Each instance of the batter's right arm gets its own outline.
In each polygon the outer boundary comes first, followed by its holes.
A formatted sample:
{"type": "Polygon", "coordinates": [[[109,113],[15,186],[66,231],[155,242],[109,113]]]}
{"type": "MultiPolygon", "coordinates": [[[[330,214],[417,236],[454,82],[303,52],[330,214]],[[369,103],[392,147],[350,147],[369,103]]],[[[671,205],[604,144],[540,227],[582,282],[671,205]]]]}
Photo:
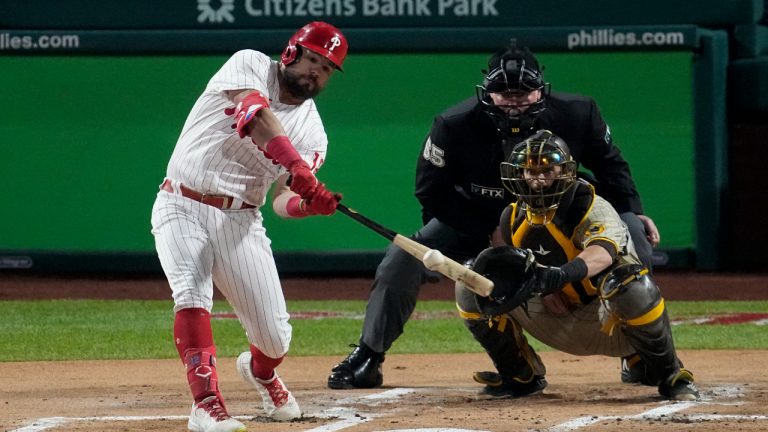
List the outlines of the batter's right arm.
{"type": "Polygon", "coordinates": [[[330,194],[318,181],[307,162],[303,160],[294,147],[285,132],[279,120],[270,110],[268,98],[257,90],[247,89],[236,93],[226,92],[233,102],[237,102],[237,107],[224,110],[227,115],[234,115],[236,122],[234,127],[241,138],[249,137],[262,151],[275,161],[286,168],[291,175],[292,179],[290,189],[302,197],[308,199],[319,193],[324,201],[331,202],[327,199],[330,194]]]}
{"type": "Polygon", "coordinates": [[[225,93],[237,108],[226,112],[230,115],[234,115],[238,121],[236,128],[241,138],[246,136],[250,136],[253,142],[264,151],[267,151],[266,146],[269,141],[277,136],[286,135],[281,123],[271,111],[269,107],[269,102],[267,97],[257,90],[253,89],[226,91],[225,93]]]}

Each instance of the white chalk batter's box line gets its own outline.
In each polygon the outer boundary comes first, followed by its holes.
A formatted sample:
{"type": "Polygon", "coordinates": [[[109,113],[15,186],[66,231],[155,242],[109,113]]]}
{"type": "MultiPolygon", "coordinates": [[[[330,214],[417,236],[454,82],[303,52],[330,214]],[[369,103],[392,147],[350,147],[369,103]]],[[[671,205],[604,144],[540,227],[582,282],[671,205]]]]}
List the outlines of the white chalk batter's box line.
{"type": "MultiPolygon", "coordinates": [[[[702,393],[702,399],[694,402],[663,402],[657,407],[635,415],[619,416],[590,416],[575,418],[546,429],[546,432],[564,432],[575,431],[603,421],[674,421],[677,413],[698,405],[741,405],[740,401],[728,403],[728,399],[736,399],[744,396],[741,385],[713,387],[702,393]],[[714,401],[713,396],[719,400],[714,401]]],[[[176,421],[188,420],[188,416],[103,416],[101,417],[51,417],[37,419],[29,425],[8,432],[39,432],[73,423],[90,422],[176,421]]],[[[306,416],[333,419],[331,423],[302,431],[305,432],[333,432],[347,429],[386,415],[387,413],[360,412],[356,409],[340,406],[317,413],[311,413],[306,416]]],[[[412,393],[434,391],[443,391],[439,389],[426,389],[396,388],[360,397],[351,397],[340,399],[335,403],[342,404],[366,405],[373,408],[384,402],[390,403],[412,393]]],[[[768,422],[768,415],[733,415],[701,414],[689,415],[681,414],[678,420],[687,424],[722,421],[741,421],[768,422]]],[[[451,428],[414,428],[409,429],[383,429],[379,432],[489,432],[484,430],[451,428]]],[[[254,416],[236,416],[237,420],[250,421],[254,416]]]]}

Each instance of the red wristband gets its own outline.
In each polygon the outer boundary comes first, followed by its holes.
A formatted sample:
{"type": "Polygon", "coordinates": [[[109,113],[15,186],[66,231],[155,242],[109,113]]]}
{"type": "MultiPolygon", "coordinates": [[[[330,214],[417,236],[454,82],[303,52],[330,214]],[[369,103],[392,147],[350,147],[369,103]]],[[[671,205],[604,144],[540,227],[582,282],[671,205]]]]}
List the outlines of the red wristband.
{"type": "Polygon", "coordinates": [[[285,167],[289,169],[297,162],[303,162],[303,160],[291,143],[290,139],[284,135],[278,135],[269,140],[266,144],[265,149],[272,157],[275,160],[285,167]]]}
{"type": "Polygon", "coordinates": [[[297,195],[290,198],[286,205],[286,211],[289,216],[297,218],[303,217],[308,215],[304,207],[304,201],[301,197],[297,195]]]}

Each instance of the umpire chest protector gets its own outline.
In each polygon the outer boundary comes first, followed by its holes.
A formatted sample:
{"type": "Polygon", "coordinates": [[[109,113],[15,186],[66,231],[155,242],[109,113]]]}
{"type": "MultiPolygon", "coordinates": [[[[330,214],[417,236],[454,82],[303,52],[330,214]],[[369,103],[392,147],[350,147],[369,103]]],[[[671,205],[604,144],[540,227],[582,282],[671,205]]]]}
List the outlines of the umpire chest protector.
{"type": "MultiPolygon", "coordinates": [[[[584,219],[591,209],[595,198],[594,186],[580,181],[574,184],[565,194],[562,198],[550,221],[546,223],[542,220],[536,220],[542,216],[533,215],[518,203],[513,203],[506,209],[502,218],[502,233],[513,246],[532,250],[536,257],[537,262],[543,265],[560,266],[571,260],[581,252],[575,245],[572,239],[576,228],[584,219]]],[[[588,278],[581,281],[566,284],[562,291],[575,303],[587,304],[597,297],[597,285],[588,278]]]]}

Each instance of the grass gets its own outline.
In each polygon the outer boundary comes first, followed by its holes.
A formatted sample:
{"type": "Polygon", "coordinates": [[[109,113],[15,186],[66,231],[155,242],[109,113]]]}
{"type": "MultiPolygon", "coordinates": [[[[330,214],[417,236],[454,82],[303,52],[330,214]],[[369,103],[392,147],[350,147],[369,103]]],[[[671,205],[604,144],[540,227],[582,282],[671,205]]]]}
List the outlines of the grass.
{"type": "MultiPolygon", "coordinates": [[[[57,300],[35,301],[0,301],[0,335],[0,361],[29,361],[52,360],[175,358],[176,354],[172,339],[173,312],[171,301],[57,300]]],[[[295,319],[291,321],[294,328],[291,356],[328,355],[343,355],[349,353],[349,344],[358,342],[365,305],[364,301],[294,301],[288,303],[289,312],[340,312],[340,317],[320,319],[295,319]]],[[[394,344],[389,353],[428,353],[479,352],[480,348],[458,318],[451,315],[456,311],[452,301],[422,301],[417,306],[416,313],[434,313],[437,318],[408,321],[404,334],[394,344]]],[[[762,326],[754,324],[708,325],[681,324],[672,327],[678,349],[768,349],[768,331],[762,326]]],[[[768,301],[754,302],[708,302],[668,302],[668,308],[672,319],[685,319],[734,313],[757,312],[768,313],[768,301]]],[[[233,319],[215,319],[213,325],[219,356],[234,357],[248,345],[239,322],[233,319]]],[[[226,302],[219,300],[213,312],[229,312],[226,302]]],[[[531,344],[539,350],[549,349],[532,339],[531,344]]]]}

